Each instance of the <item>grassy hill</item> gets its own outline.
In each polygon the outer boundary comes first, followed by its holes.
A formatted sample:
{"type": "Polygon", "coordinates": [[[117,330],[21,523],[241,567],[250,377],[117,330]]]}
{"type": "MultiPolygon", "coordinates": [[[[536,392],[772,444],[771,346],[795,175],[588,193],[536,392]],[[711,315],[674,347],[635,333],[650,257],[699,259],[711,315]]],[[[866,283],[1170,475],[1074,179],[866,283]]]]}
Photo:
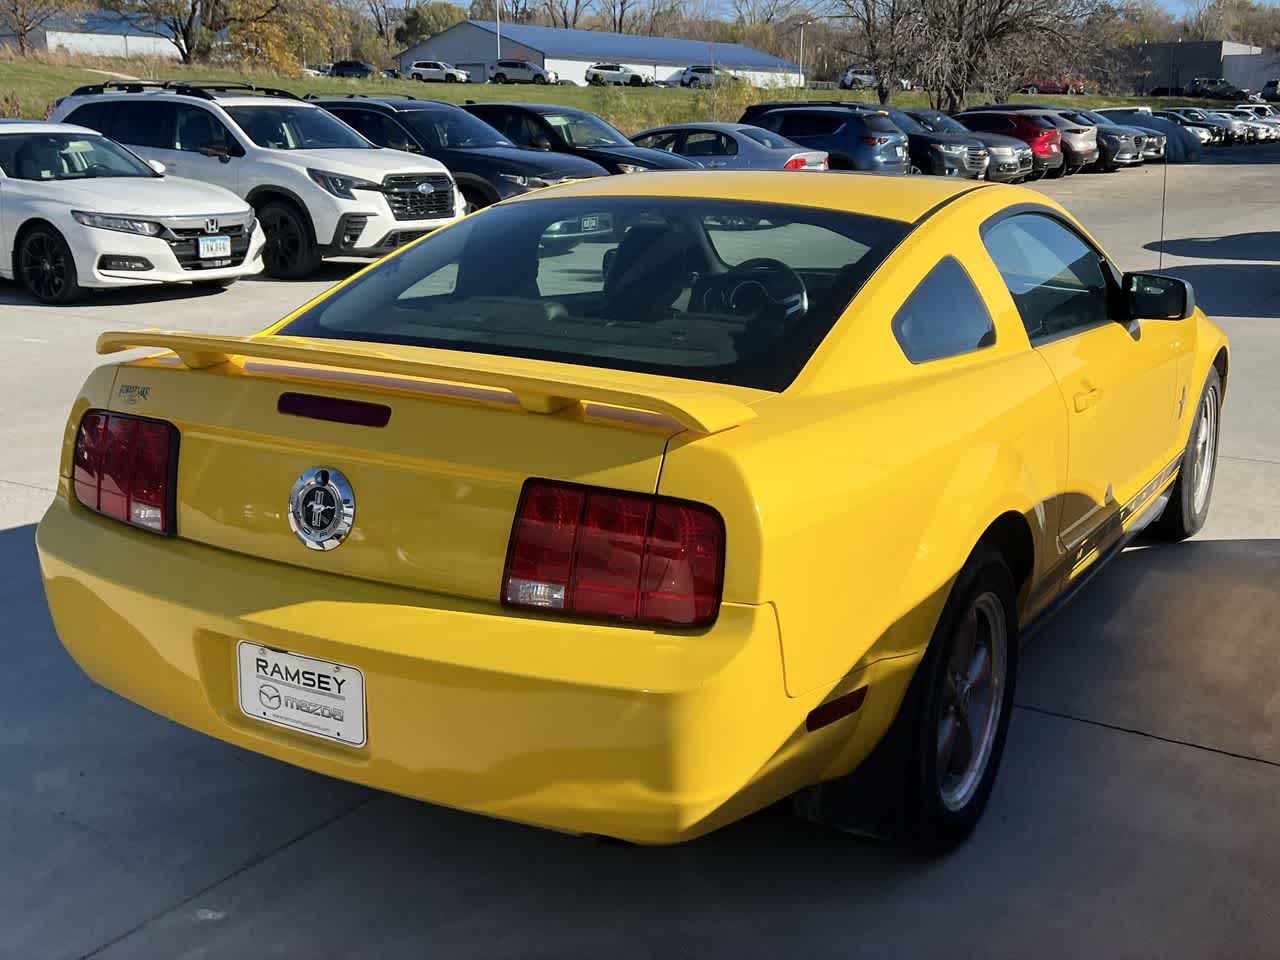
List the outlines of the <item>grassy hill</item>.
{"type": "MultiPolygon", "coordinates": [[[[546,87],[481,84],[425,84],[406,80],[382,79],[356,80],[332,78],[287,77],[246,70],[185,66],[156,61],[133,61],[53,57],[48,60],[0,59],[0,115],[43,118],[56,99],[83,85],[113,79],[112,74],[148,79],[243,80],[296,93],[337,94],[406,95],[460,102],[468,98],[479,101],[512,100],[552,102],[581,108],[599,114],[627,133],[666,123],[709,119],[736,120],[748,103],[773,99],[837,99],[866,102],[875,99],[868,92],[775,90],[756,90],[745,85],[697,91],[674,88],[598,88],[567,86],[546,87]]],[[[1092,106],[1134,103],[1132,98],[1087,96],[1070,98],[1072,103],[1092,106]]],[[[927,98],[920,92],[897,92],[892,101],[895,106],[926,106],[927,98]]]]}

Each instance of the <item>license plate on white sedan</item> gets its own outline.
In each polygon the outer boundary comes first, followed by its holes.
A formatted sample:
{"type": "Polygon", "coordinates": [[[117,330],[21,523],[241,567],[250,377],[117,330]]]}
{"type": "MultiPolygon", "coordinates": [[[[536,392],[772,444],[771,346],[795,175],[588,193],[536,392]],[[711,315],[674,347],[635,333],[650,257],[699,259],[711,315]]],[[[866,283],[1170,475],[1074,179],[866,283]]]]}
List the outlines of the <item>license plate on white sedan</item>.
{"type": "Polygon", "coordinates": [[[197,238],[197,251],[199,259],[210,259],[229,258],[232,252],[231,247],[231,241],[229,236],[202,236],[197,238]]]}
{"type": "Polygon", "coordinates": [[[367,740],[364,678],[360,669],[351,666],[290,653],[241,640],[237,646],[238,704],[245,715],[261,721],[352,746],[363,746],[367,740]]]}

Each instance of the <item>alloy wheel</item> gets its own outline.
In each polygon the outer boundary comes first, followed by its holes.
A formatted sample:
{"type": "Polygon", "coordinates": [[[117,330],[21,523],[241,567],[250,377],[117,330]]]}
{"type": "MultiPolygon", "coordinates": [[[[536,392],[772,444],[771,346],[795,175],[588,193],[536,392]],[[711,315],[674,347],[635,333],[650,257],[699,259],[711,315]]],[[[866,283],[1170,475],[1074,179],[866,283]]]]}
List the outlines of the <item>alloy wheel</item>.
{"type": "Polygon", "coordinates": [[[67,262],[65,252],[52,236],[44,232],[38,232],[29,237],[23,246],[20,258],[20,271],[24,285],[41,301],[56,301],[64,294],[67,281],[67,262]]]}
{"type": "Polygon", "coordinates": [[[289,271],[296,267],[302,257],[303,238],[300,226],[295,219],[283,211],[273,210],[267,216],[263,224],[266,240],[263,252],[264,263],[270,271],[289,271]]]}
{"type": "Polygon", "coordinates": [[[974,797],[984,777],[997,737],[1004,702],[1008,651],[1008,632],[1004,606],[996,593],[988,591],[977,596],[959,623],[941,686],[936,747],[936,776],[943,806],[954,812],[964,809],[974,797]]]}
{"type": "Polygon", "coordinates": [[[1216,387],[1211,386],[1205,393],[1200,406],[1198,417],[1195,458],[1192,473],[1192,486],[1193,508],[1197,516],[1204,510],[1210,491],[1214,469],[1218,431],[1217,424],[1219,412],[1218,392],[1216,387]]]}

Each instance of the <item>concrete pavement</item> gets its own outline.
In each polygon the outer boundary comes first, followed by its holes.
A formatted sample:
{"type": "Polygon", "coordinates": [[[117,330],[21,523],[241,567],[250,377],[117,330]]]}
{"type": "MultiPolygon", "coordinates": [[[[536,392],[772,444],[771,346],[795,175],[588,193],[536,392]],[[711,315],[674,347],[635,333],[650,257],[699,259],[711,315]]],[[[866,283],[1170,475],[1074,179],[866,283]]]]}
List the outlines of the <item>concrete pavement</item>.
{"type": "MultiPolygon", "coordinates": [[[[334,266],[316,283],[247,282],[219,295],[116,293],[64,311],[31,307],[19,291],[0,284],[0,373],[5,457],[0,458],[0,605],[4,618],[0,718],[0,957],[573,957],[616,956],[1141,957],[1272,956],[1280,951],[1274,891],[1280,884],[1280,630],[1280,385],[1280,255],[1275,164],[1253,163],[1264,151],[1241,149],[1218,163],[1168,169],[1164,266],[1194,281],[1204,308],[1222,316],[1234,346],[1213,511],[1207,529],[1190,544],[1130,548],[1023,651],[1019,694],[1004,764],[986,817],[971,841],[949,858],[931,862],[803,823],[772,809],[682,848],[646,849],[565,837],[369,792],[232,749],[151,715],[90,683],[59,648],[45,610],[32,545],[33,525],[50,496],[62,423],[102,329],[153,325],[248,333],[345,273],[334,266]]],[[[1043,189],[1082,217],[1122,266],[1137,270],[1157,263],[1163,170],[1148,168],[1047,183],[1043,189]]]]}

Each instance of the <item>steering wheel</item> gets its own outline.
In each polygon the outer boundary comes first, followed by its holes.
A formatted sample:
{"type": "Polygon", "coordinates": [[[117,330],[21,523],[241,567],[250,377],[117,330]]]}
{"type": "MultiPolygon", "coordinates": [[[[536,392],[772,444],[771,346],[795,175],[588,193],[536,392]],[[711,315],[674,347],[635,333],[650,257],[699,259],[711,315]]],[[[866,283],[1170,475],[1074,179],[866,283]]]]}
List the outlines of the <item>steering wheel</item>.
{"type": "Polygon", "coordinates": [[[801,318],[808,310],[808,294],[803,279],[788,265],[776,259],[763,257],[749,259],[732,267],[723,278],[729,289],[728,306],[734,313],[749,317],[758,316],[767,311],[781,311],[780,321],[786,322],[801,318]]]}
{"type": "Polygon", "coordinates": [[[87,165],[85,169],[87,173],[95,173],[104,172],[108,173],[113,172],[113,168],[109,164],[101,162],[92,162],[87,165]]]}

